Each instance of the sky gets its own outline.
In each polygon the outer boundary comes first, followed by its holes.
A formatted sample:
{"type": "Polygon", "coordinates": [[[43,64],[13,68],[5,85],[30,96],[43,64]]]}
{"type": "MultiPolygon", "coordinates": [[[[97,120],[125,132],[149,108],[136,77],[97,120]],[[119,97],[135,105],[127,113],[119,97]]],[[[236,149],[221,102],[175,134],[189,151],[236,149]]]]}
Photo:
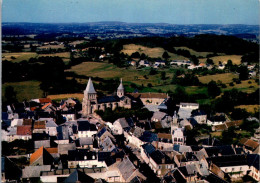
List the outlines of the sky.
{"type": "Polygon", "coordinates": [[[105,21],[119,21],[131,23],[160,23],[183,24],[238,24],[259,25],[259,0],[2,0],[2,22],[23,22],[46,23],[68,23],[75,22],[79,23],[105,21]]]}

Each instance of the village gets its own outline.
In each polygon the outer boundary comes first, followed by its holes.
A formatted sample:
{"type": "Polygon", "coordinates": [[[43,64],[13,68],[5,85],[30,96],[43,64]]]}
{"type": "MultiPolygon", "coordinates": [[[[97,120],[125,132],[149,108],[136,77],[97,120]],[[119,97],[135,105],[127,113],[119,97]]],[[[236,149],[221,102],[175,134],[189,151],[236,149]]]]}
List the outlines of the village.
{"type": "MultiPolygon", "coordinates": [[[[90,78],[89,79],[84,94],[82,105],[77,99],[71,98],[55,103],[49,98],[32,99],[26,102],[7,105],[7,112],[2,112],[2,156],[2,182],[15,180],[19,182],[33,182],[37,181],[46,182],[127,182],[135,183],[140,182],[225,182],[245,180],[241,178],[248,177],[255,181],[260,181],[259,164],[259,152],[260,128],[256,129],[253,137],[241,139],[238,144],[224,144],[216,138],[203,134],[195,137],[191,134],[201,129],[214,132],[220,132],[233,128],[238,129],[243,127],[244,120],[233,121],[224,113],[216,114],[208,118],[205,112],[201,110],[198,103],[180,103],[173,116],[167,113],[169,97],[166,93],[125,93],[122,78],[118,83],[117,91],[111,95],[99,97],[90,78]],[[104,121],[99,114],[109,109],[115,110],[119,108],[145,110],[151,114],[140,117],[133,115],[119,118],[114,121],[104,121]],[[136,107],[141,103],[141,108],[136,107]]],[[[259,123],[258,118],[250,117],[246,121],[259,123]]]]}

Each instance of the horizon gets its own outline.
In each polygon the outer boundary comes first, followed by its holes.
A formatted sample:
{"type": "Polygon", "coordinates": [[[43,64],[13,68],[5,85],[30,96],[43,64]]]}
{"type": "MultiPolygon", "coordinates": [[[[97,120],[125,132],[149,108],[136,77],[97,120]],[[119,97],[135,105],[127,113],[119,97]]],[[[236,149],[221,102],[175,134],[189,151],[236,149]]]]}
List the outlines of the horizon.
{"type": "Polygon", "coordinates": [[[103,20],[105,21],[101,21],[85,22],[2,22],[2,24],[5,23],[20,23],[37,24],[81,24],[98,23],[117,23],[134,24],[160,24],[177,25],[240,25],[255,26],[259,26],[260,24],[246,24],[238,23],[222,24],[216,24],[212,23],[204,24],[201,23],[197,24],[176,24],[172,23],[158,22],[153,23],[149,22],[145,22],[141,23],[137,22],[132,22],[116,21],[107,21],[103,20]]]}
{"type": "Polygon", "coordinates": [[[155,0],[112,0],[108,1],[104,0],[97,0],[93,1],[89,0],[79,0],[75,1],[69,0],[40,0],[36,1],[32,0],[3,0],[2,5],[2,22],[10,22],[47,23],[91,23],[96,22],[111,21],[131,23],[152,23],[150,24],[161,23],[179,25],[195,25],[199,24],[210,25],[208,24],[223,25],[237,24],[248,25],[259,25],[259,1],[255,0],[228,0],[230,1],[220,0],[217,1],[213,0],[163,0],[159,1],[155,0]]]}

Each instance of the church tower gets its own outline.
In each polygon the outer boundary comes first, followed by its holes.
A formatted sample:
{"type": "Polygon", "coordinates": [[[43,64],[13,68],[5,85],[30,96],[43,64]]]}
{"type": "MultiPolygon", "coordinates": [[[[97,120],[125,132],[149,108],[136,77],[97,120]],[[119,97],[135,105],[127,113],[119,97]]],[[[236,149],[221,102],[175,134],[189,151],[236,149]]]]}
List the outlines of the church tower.
{"type": "Polygon", "coordinates": [[[122,82],[122,77],[120,83],[120,84],[118,88],[117,89],[117,96],[120,98],[124,96],[124,88],[122,82]]]}
{"type": "Polygon", "coordinates": [[[97,94],[94,88],[91,78],[90,77],[86,88],[84,92],[84,96],[82,104],[82,112],[83,116],[87,116],[88,114],[92,114],[93,112],[93,106],[90,104],[97,104],[97,94]]]}

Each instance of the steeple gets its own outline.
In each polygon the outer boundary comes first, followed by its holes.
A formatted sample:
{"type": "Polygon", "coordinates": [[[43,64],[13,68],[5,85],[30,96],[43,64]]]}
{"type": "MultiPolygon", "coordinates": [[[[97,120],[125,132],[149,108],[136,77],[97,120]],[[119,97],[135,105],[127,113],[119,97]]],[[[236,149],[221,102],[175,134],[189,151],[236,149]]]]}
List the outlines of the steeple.
{"type": "Polygon", "coordinates": [[[93,85],[91,78],[90,77],[85,91],[87,93],[92,93],[92,94],[96,93],[96,92],[93,85]]]}
{"type": "Polygon", "coordinates": [[[124,88],[122,83],[122,79],[121,77],[119,88],[118,86],[118,90],[124,90],[124,88]]]}
{"type": "Polygon", "coordinates": [[[121,78],[119,87],[117,89],[117,96],[120,98],[124,96],[124,88],[122,82],[122,78],[121,78]]]}

